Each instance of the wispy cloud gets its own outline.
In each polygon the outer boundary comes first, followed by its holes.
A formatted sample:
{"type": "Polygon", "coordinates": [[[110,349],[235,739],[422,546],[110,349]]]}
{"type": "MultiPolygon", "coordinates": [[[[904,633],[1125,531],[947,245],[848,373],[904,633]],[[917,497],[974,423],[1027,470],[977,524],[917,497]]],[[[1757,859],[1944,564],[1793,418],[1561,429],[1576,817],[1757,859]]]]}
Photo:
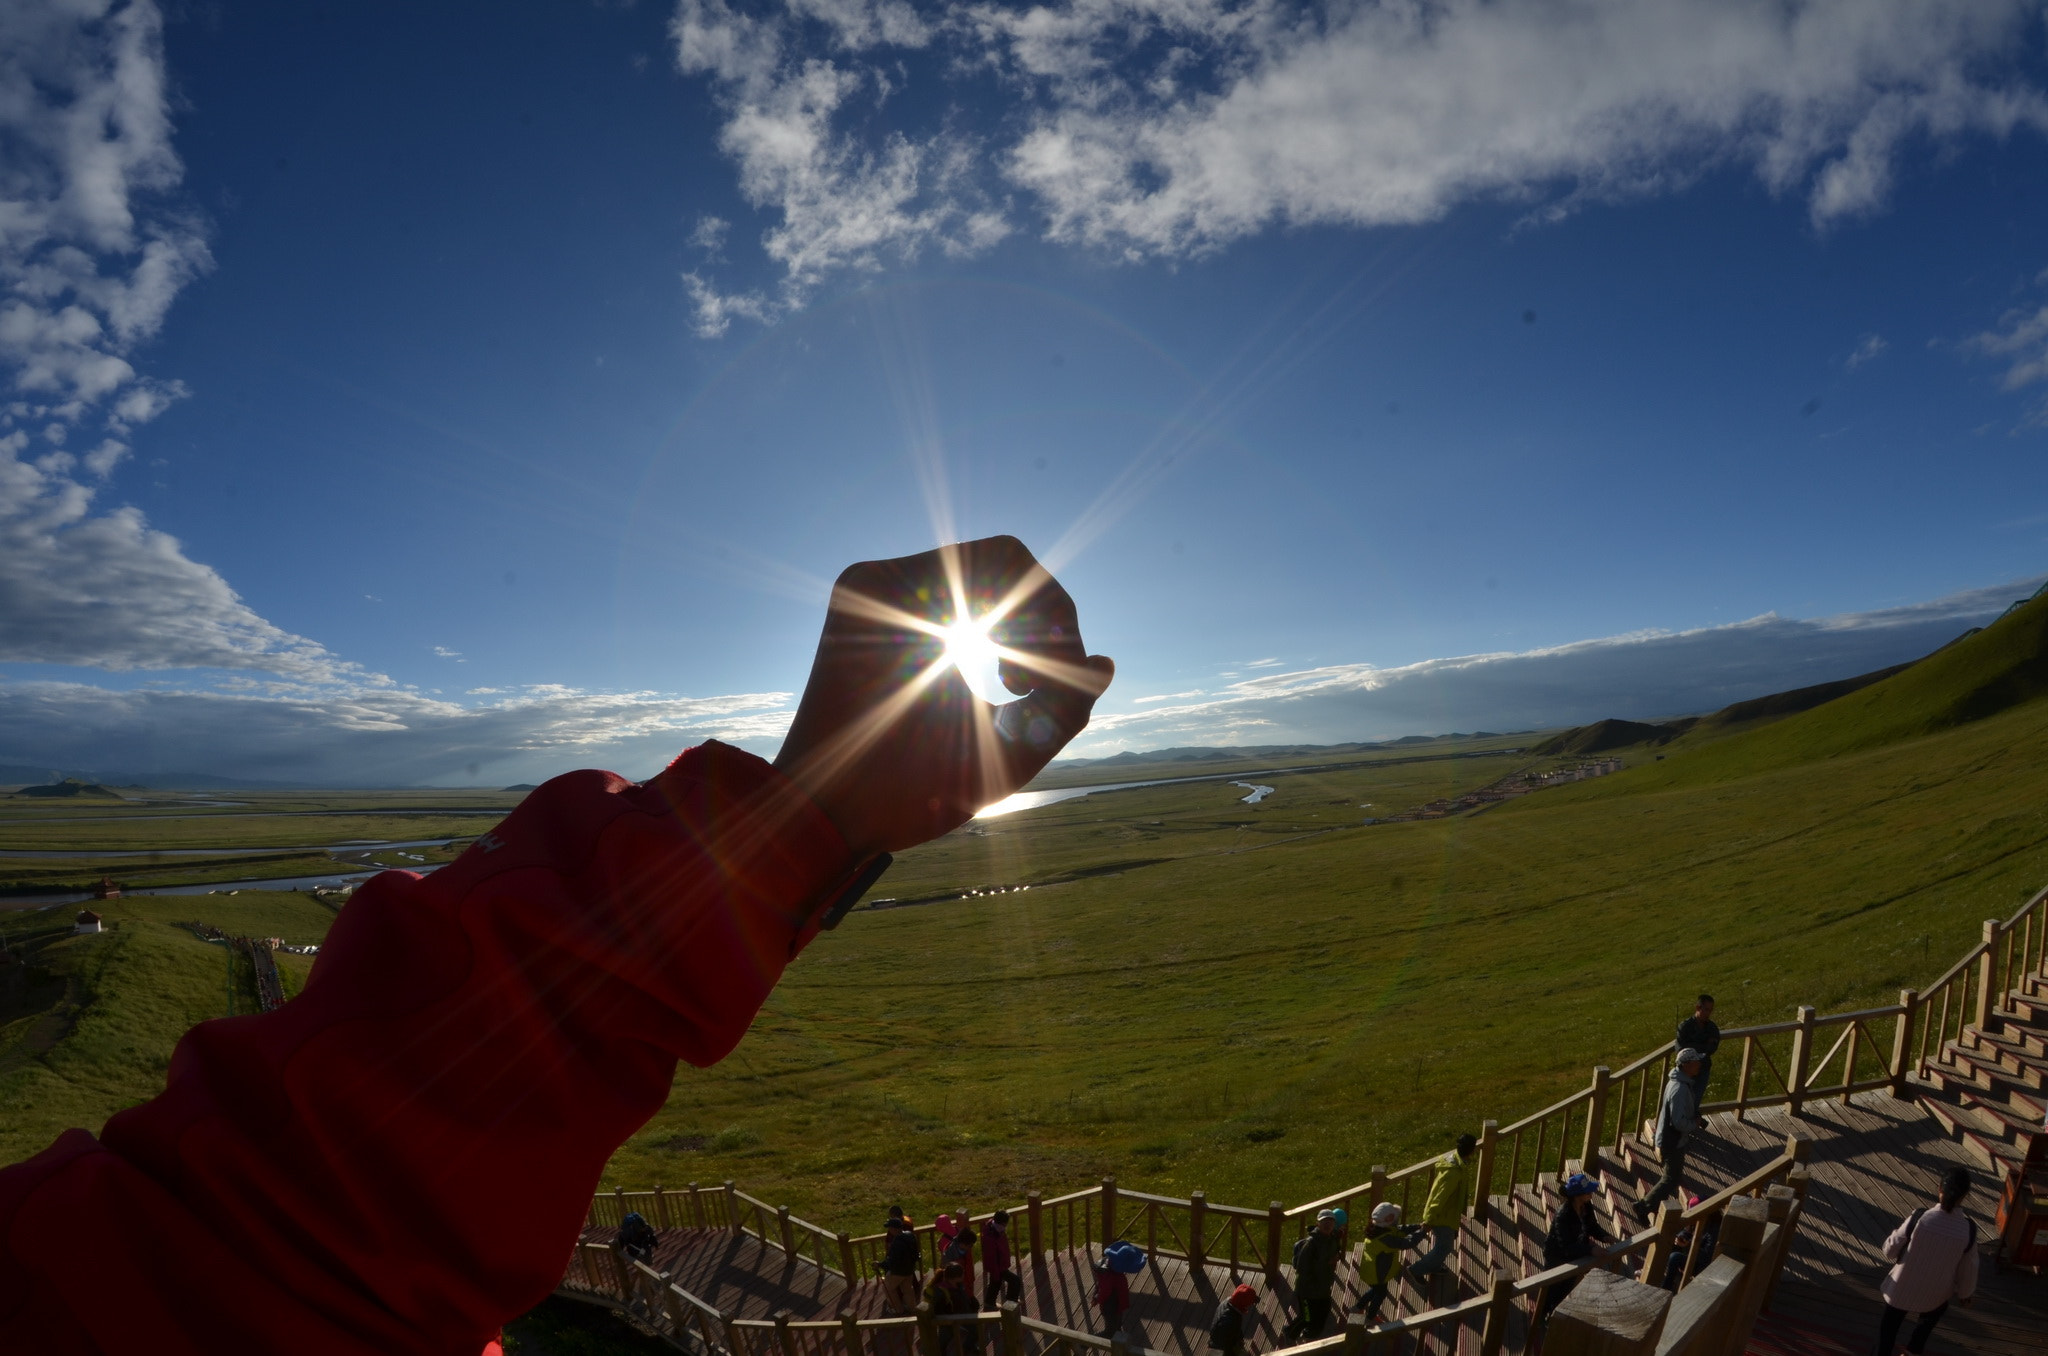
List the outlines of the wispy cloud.
{"type": "Polygon", "coordinates": [[[1746,698],[1849,676],[1921,656],[2029,594],[2043,582],[2035,578],[1916,604],[1811,620],[1787,619],[1774,613],[1730,625],[1681,631],[1644,631],[1528,651],[1468,655],[1386,667],[1361,662],[1250,677],[1184,705],[1097,714],[1074,753],[1083,754],[1191,743],[1343,742],[1458,730],[1539,728],[1616,717],[1646,719],[1707,711],[1746,698]]]}
{"type": "Polygon", "coordinates": [[[1872,333],[1862,337],[1855,348],[1844,362],[1845,370],[1853,371],[1882,354],[1890,345],[1879,335],[1872,333]]]}
{"type": "Polygon", "coordinates": [[[431,647],[432,653],[441,658],[455,660],[463,663],[463,656],[460,651],[440,645],[435,645],[431,647]]]}
{"type": "Polygon", "coordinates": [[[710,78],[725,110],[718,143],[737,166],[742,195],[769,219],[760,243],[781,277],[771,289],[735,290],[700,272],[688,277],[704,333],[799,307],[824,279],[937,249],[973,253],[1019,228],[1131,258],[1180,258],[1283,225],[1411,225],[1436,219],[1461,203],[1486,198],[1527,204],[1531,222],[1552,219],[1590,201],[1674,192],[1713,170],[1746,167],[1773,193],[1802,196],[1819,230],[1880,209],[1890,194],[1902,144],[2048,129],[2048,104],[2015,64],[2040,1],[1696,0],[1448,0],[1366,5],[1259,0],[1058,0],[1025,6],[961,0],[913,10],[899,0],[680,0],[672,28],[680,69],[710,78]],[[944,112],[921,118],[898,95],[907,82],[928,82],[944,112]]]}
{"type": "MultiPolygon", "coordinates": [[[[1979,352],[2005,361],[2007,365],[2002,384],[2008,391],[2018,391],[2048,382],[2048,304],[2009,310],[1994,328],[1974,336],[1968,344],[1979,352]]],[[[2037,399],[2029,411],[2028,423],[2048,427],[2048,398],[2037,399]]]]}

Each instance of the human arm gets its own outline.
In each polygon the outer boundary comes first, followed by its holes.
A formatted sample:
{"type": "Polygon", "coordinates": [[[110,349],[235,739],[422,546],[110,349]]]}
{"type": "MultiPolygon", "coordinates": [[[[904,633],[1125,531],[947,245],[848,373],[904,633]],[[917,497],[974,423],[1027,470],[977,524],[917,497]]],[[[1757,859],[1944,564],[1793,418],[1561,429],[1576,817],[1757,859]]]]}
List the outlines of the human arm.
{"type": "Polygon", "coordinates": [[[392,871],[374,878],[340,912],[302,994],[274,1013],[200,1024],[181,1040],[159,1098],[111,1118],[99,1139],[74,1130],[37,1158],[0,1174],[0,1326],[23,1351],[469,1353],[554,1287],[605,1161],[667,1098],[677,1059],[708,1066],[736,1045],[788,961],[809,938],[853,858],[832,825],[764,761],[708,743],[643,787],[597,771],[549,781],[456,862],[425,878],[392,871]]]}
{"type": "Polygon", "coordinates": [[[38,1158],[0,1171],[0,1331],[9,1347],[57,1356],[111,1350],[347,1355],[469,1352],[556,1285],[604,1162],[667,1098],[677,1060],[711,1065],[736,1045],[780,975],[881,855],[948,830],[1040,769],[1083,725],[1113,666],[1082,649],[1070,599],[1013,539],[1000,538],[847,571],[778,768],[715,742],[690,751],[645,787],[599,771],[554,778],[454,863],[426,878],[387,872],[360,889],[336,921],[304,993],[274,1013],[202,1024],[181,1040],[161,1097],[110,1119],[100,1139],[72,1130],[38,1158]],[[967,596],[1004,602],[1005,681],[1028,697],[992,713],[900,623],[859,602],[958,577],[967,596]]]}
{"type": "Polygon", "coordinates": [[[1970,1245],[1965,1247],[1956,1264],[1953,1292],[1956,1302],[1967,1308],[1971,1305],[1978,1284],[1980,1263],[1979,1250],[1975,1245],[1974,1225],[1965,1220],[1966,1227],[1970,1229],[1970,1245]]]}

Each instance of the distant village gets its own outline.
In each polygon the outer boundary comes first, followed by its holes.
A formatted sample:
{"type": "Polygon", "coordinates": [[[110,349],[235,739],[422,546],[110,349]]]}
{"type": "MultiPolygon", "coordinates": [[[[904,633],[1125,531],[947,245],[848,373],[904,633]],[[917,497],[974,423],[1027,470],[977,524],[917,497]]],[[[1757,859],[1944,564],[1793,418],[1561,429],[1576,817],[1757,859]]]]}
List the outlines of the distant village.
{"type": "Polygon", "coordinates": [[[1437,819],[1485,808],[1545,788],[1604,776],[1622,770],[1623,762],[1619,757],[1587,761],[1546,771],[1517,774],[1454,798],[1438,799],[1408,812],[1363,821],[1368,824],[1437,819]]]}

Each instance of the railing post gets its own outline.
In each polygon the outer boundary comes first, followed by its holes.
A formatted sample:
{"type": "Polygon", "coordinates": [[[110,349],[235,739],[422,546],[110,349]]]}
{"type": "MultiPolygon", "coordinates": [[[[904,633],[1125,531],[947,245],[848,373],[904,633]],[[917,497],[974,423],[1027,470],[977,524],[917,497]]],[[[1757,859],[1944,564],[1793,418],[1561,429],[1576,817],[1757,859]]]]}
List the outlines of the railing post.
{"type": "Polygon", "coordinates": [[[666,1229],[672,1227],[668,1203],[665,1188],[658,1183],[654,1189],[656,1213],[660,1228],[666,1229]]]}
{"type": "Polygon", "coordinates": [[[1479,1142],[1475,1190],[1467,1213],[1475,1217],[1482,1217],[1491,1191],[1495,1153],[1498,1135],[1498,1120],[1483,1120],[1479,1142]]]}
{"type": "Polygon", "coordinates": [[[693,1181],[687,1184],[689,1205],[689,1216],[692,1227],[701,1228],[705,1227],[699,1184],[693,1181]]]}
{"type": "Polygon", "coordinates": [[[1682,1212],[1676,1201],[1667,1200],[1662,1203],[1657,1223],[1658,1235],[1649,1248],[1641,1271],[1637,1279],[1648,1286],[1661,1284],[1681,1223],[1682,1212]]]}
{"type": "Polygon", "coordinates": [[[1997,983],[1996,951],[2000,933],[2000,920],[1992,919],[1983,922],[1983,940],[1984,950],[1979,961],[1979,981],[1973,1025],[1980,1034],[1989,1034],[1992,1030],[1991,1022],[1999,1004],[1995,1000],[1995,987],[1997,983]]]}
{"type": "Polygon", "coordinates": [[[1553,1313],[1544,1345],[1547,1356],[1651,1356],[1656,1351],[1673,1299],[1669,1292],[1597,1269],[1587,1272],[1561,1306],[1553,1313]]]}
{"type": "Polygon", "coordinates": [[[1846,1037],[1844,1057],[1844,1075],[1842,1089],[1839,1100],[1846,1104],[1850,1101],[1852,1094],[1850,1090],[1854,1082],[1855,1063],[1858,1055],[1862,1034],[1862,1024],[1857,1021],[1851,1021],[1846,1037]]]}
{"type": "Polygon", "coordinates": [[[610,1265],[618,1297],[623,1301],[630,1300],[629,1279],[631,1274],[629,1261],[625,1255],[623,1245],[615,1240],[606,1248],[610,1259],[610,1265]]]}
{"type": "MultiPolygon", "coordinates": [[[[1368,1207],[1367,1214],[1369,1219],[1371,1209],[1376,1207],[1386,1199],[1386,1188],[1387,1170],[1384,1164],[1374,1164],[1369,1173],[1368,1207]]],[[[1407,1225],[1413,1221],[1402,1221],[1407,1225]]]]}
{"type": "Polygon", "coordinates": [[[1115,1178],[1107,1175],[1101,1181],[1101,1218],[1102,1228],[1101,1245],[1106,1248],[1117,1240],[1117,1194],[1115,1178]]]}
{"type": "Polygon", "coordinates": [[[613,1192],[615,1203],[613,1224],[621,1228],[626,1210],[623,1187],[615,1185],[613,1192]]]}
{"type": "Polygon", "coordinates": [[[920,1302],[915,1311],[916,1319],[918,1348],[922,1356],[939,1356],[939,1348],[936,1325],[929,1302],[920,1302]]]}
{"type": "MultiPolygon", "coordinates": [[[[1600,1153],[1604,1146],[1604,1126],[1611,1073],[1609,1066],[1594,1067],[1589,1099],[1587,1124],[1580,1157],[1587,1165],[1597,1165],[1600,1153]]],[[[1510,1181],[1508,1190],[1513,1191],[1515,1184],[1510,1181]]]]}
{"type": "Polygon", "coordinates": [[[846,1356],[863,1356],[863,1344],[857,1317],[851,1310],[842,1309],[837,1316],[841,1326],[842,1339],[846,1350],[846,1356]]]}
{"type": "Polygon", "coordinates": [[[1900,990],[1899,1000],[1902,1010],[1896,1019],[1892,1053],[1890,1063],[1890,1095],[1896,1099],[1904,1099],[1908,1085],[1908,1075],[1912,1049],[1912,1036],[1918,1001],[1918,996],[1915,990],[1909,988],[1900,990]]]}
{"type": "Polygon", "coordinates": [[[781,1356],[797,1356],[795,1337],[790,1325],[794,1317],[793,1310],[786,1308],[776,1310],[772,1317],[776,1331],[778,1348],[781,1356]]]}
{"type": "Polygon", "coordinates": [[[717,1330],[716,1337],[723,1342],[726,1350],[736,1356],[747,1356],[744,1339],[736,1326],[738,1315],[736,1311],[720,1311],[717,1316],[717,1330]]]}
{"type": "Polygon", "coordinates": [[[1799,1024],[1793,1035],[1793,1045],[1787,1074],[1789,1100],[1788,1109],[1792,1116],[1799,1117],[1805,1097],[1805,1086],[1807,1079],[1807,1067],[1810,1059],[1814,1028],[1815,1008],[1801,1005],[1797,1010],[1799,1024]]]}
{"type": "Polygon", "coordinates": [[[1745,1120],[1750,1089],[1756,1038],[1752,1036],[1745,1036],[1736,1091],[1736,1106],[1733,1117],[1739,1122],[1745,1120]]]}
{"type": "Polygon", "coordinates": [[[728,1222],[735,1235],[741,1235],[744,1231],[737,1194],[736,1182],[727,1179],[723,1184],[728,1214],[728,1222]]]}
{"type": "Polygon", "coordinates": [[[781,1246],[787,1256],[794,1258],[797,1254],[790,1209],[786,1205],[777,1207],[777,1213],[781,1246]]]}
{"type": "Polygon", "coordinates": [[[1042,1197],[1039,1191],[1030,1191],[1026,1199],[1028,1248],[1033,1263],[1041,1263],[1043,1254],[1042,1227],[1042,1197]]]}
{"type": "Polygon", "coordinates": [[[1189,1237],[1187,1241],[1189,1267],[1198,1268],[1206,1264],[1205,1230],[1206,1226],[1206,1194],[1198,1189],[1191,1193],[1189,1211],[1190,1216],[1189,1237]]]}
{"type": "Polygon", "coordinates": [[[1005,1300],[1001,1304],[1001,1348],[1004,1356],[1026,1356],[1025,1336],[1018,1302],[1005,1300]]]}
{"type": "Polygon", "coordinates": [[[669,1273],[665,1273],[662,1290],[664,1305],[670,1324],[672,1334],[679,1342],[685,1340],[690,1314],[683,1300],[682,1292],[670,1282],[669,1273]]]}
{"type": "MultiPolygon", "coordinates": [[[[1488,1306],[1483,1329],[1479,1356],[1501,1356],[1513,1304],[1513,1278],[1507,1271],[1495,1269],[1492,1274],[1488,1306]]],[[[1599,1072],[1604,1075],[1607,1071],[1603,1068],[1599,1072]]]]}
{"type": "Polygon", "coordinates": [[[1366,1321],[1363,1315],[1354,1313],[1344,1320],[1343,1343],[1343,1356],[1364,1356],[1366,1344],[1366,1321]]]}
{"type": "Polygon", "coordinates": [[[1266,1274],[1276,1280],[1280,1277],[1281,1254],[1285,1209],[1280,1201],[1271,1201],[1269,1207],[1267,1226],[1267,1263],[1266,1274]]]}
{"type": "Polygon", "coordinates": [[[841,1264],[841,1272],[849,1286],[857,1283],[857,1275],[854,1254],[849,1234],[840,1232],[836,1234],[841,1264]]]}

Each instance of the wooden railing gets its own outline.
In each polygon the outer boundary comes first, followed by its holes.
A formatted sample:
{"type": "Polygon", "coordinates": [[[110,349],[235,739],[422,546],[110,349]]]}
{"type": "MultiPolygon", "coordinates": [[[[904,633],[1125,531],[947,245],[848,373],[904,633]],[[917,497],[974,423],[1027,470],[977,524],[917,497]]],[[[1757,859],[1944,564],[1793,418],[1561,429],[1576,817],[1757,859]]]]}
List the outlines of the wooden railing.
{"type": "MultiPolygon", "coordinates": [[[[1923,992],[1902,991],[1898,1004],[1823,1016],[1802,1005],[1793,1021],[1724,1030],[1718,1063],[1740,1042],[1733,1099],[1707,1102],[1701,1111],[1746,1113],[1782,1104],[1796,1115],[1808,1101],[1885,1089],[1899,1095],[1949,1041],[1966,1040],[1968,1029],[1988,1030],[2000,1014],[1999,1001],[2023,973],[2041,974],[2048,954],[2048,890],[2042,890],[2009,919],[1986,921],[1982,940],[1923,992]]],[[[1341,1206],[1357,1217],[1392,1199],[1416,1220],[1438,1160],[1434,1157],[1390,1172],[1376,1165],[1365,1183],[1287,1210],[1278,1201],[1261,1210],[1119,1189],[1113,1177],[1097,1187],[1009,1207],[1013,1245],[1027,1259],[1131,1239],[1152,1255],[1279,1276],[1287,1242],[1309,1226],[1319,1210],[1341,1206]]],[[[656,1273],[602,1246],[585,1243],[572,1261],[593,1288],[651,1313],[705,1356],[937,1356],[935,1325],[974,1323],[1001,1332],[1005,1356],[1069,1356],[1122,1344],[1026,1318],[988,1312],[977,1319],[745,1320],[718,1313],[656,1273]]],[[[1676,1049],[1668,1042],[1614,1071],[1599,1065],[1584,1089],[1506,1126],[1481,1124],[1471,1213],[1578,1162],[1589,1165],[1653,1119],[1676,1049]]],[[[1393,1351],[1435,1333],[1440,1350],[1458,1349],[1444,1331],[1474,1326],[1485,1356],[1497,1356],[1507,1307],[1580,1270],[1641,1262],[1643,1277],[1662,1277],[1673,1243],[1686,1227],[1722,1215],[1732,1200],[1791,1184],[1795,1199],[1778,1232],[1780,1259],[1797,1222],[1803,1182],[1791,1183],[1804,1150],[1796,1139],[1780,1157],[1690,1210],[1667,1209],[1656,1228],[1638,1233],[1607,1258],[1516,1279],[1497,1275],[1485,1296],[1295,1347],[1305,1353],[1345,1345],[1348,1356],[1393,1351]]],[[[592,1202],[589,1224],[614,1227],[633,1209],[660,1227],[728,1228],[853,1282],[879,1274],[884,1234],[851,1237],[808,1223],[725,1182],[718,1187],[601,1192],[592,1202]]],[[[930,1222],[916,1228],[927,1267],[937,1265],[938,1238],[930,1222]]],[[[1688,1256],[1681,1275],[1692,1279],[1698,1260],[1688,1256]]]]}

